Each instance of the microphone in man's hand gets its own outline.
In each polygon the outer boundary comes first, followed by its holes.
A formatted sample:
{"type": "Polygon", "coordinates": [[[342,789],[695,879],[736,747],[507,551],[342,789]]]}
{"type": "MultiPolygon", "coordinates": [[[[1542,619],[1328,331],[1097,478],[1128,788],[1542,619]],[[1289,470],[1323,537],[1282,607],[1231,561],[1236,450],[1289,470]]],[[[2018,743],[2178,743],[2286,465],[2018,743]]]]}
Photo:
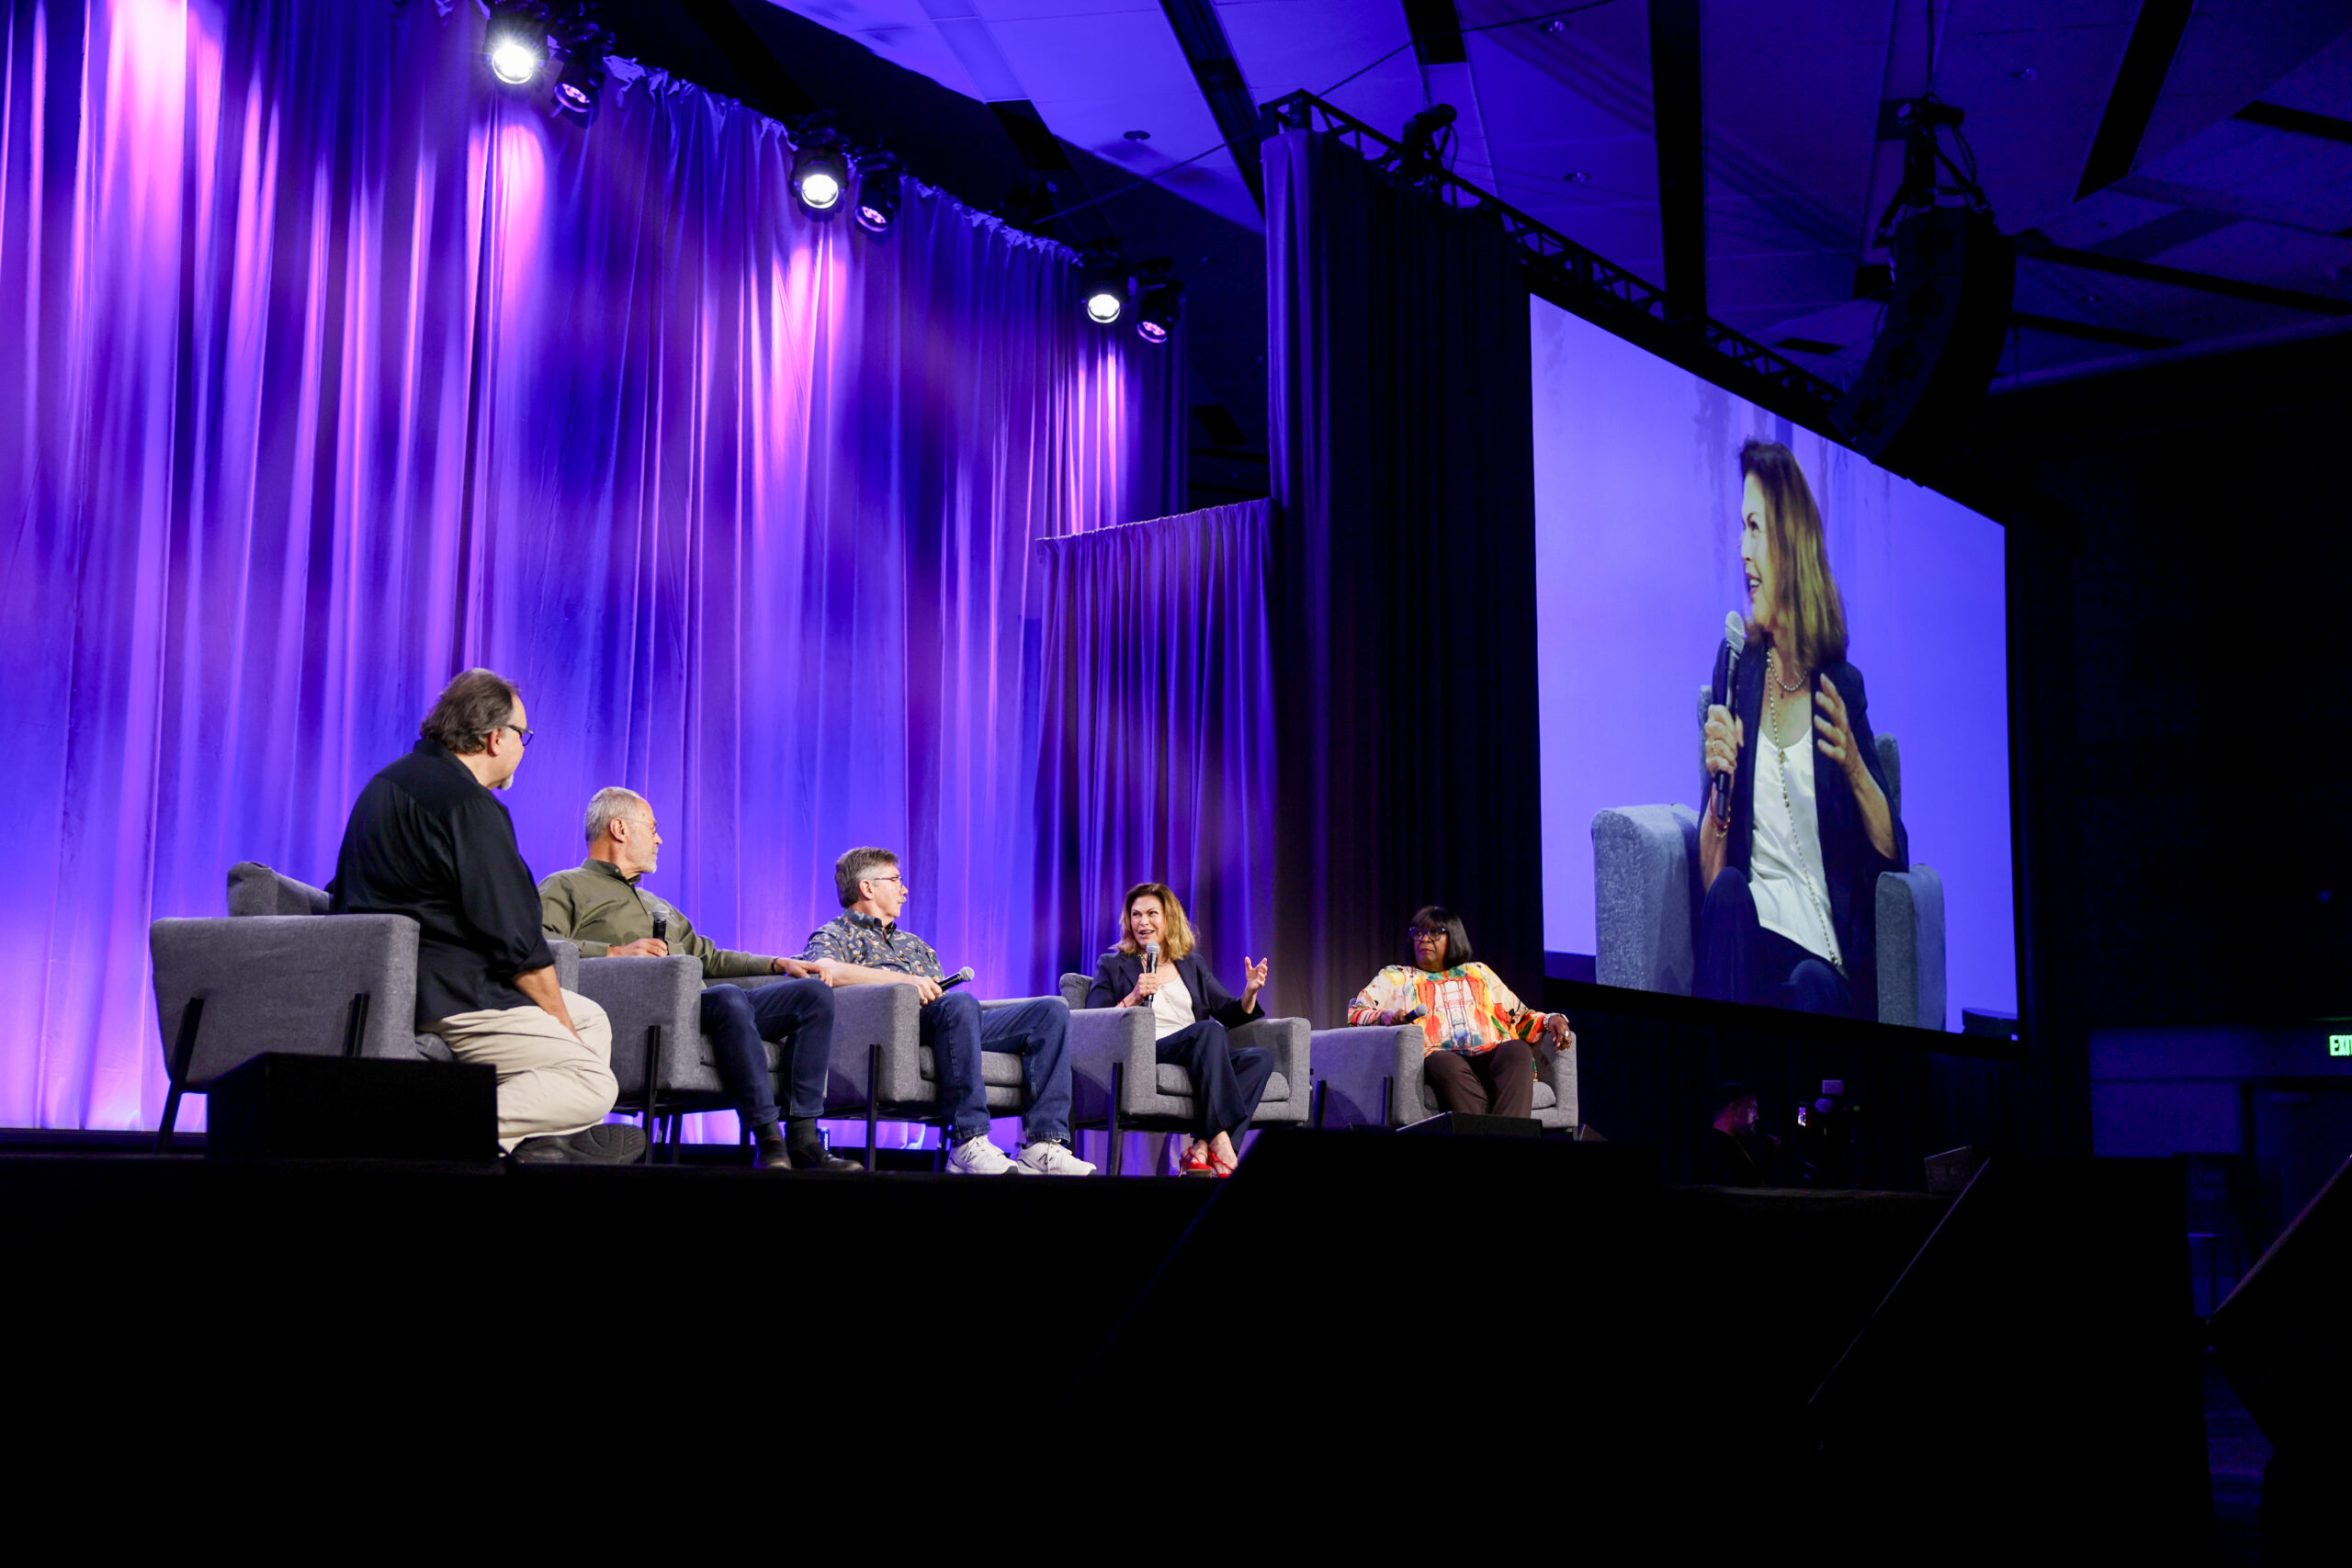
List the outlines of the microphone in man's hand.
{"type": "Polygon", "coordinates": [[[953,974],[943,978],[939,983],[943,992],[967,982],[975,978],[976,971],[967,964],[953,974]]]}
{"type": "MultiPolygon", "coordinates": [[[[1746,621],[1736,610],[1726,615],[1724,641],[1717,652],[1712,685],[1712,705],[1729,708],[1736,681],[1736,671],[1746,643],[1746,621]]],[[[1728,824],[1731,806],[1730,774],[1719,773],[1713,775],[1712,807],[1719,823],[1728,824]]]]}
{"type": "Polygon", "coordinates": [[[654,916],[651,924],[651,934],[654,939],[665,941],[668,925],[666,918],[662,916],[654,916]]]}

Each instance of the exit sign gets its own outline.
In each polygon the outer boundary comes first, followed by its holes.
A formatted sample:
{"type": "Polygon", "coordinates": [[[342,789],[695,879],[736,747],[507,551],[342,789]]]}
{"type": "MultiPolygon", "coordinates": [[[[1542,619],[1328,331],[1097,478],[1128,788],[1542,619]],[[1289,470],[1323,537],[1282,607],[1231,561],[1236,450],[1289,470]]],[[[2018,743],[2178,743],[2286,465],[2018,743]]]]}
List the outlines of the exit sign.
{"type": "Polygon", "coordinates": [[[2328,1051],[2331,1057],[2352,1057],[2352,1034],[2335,1033],[2328,1037],[2328,1051]]]}

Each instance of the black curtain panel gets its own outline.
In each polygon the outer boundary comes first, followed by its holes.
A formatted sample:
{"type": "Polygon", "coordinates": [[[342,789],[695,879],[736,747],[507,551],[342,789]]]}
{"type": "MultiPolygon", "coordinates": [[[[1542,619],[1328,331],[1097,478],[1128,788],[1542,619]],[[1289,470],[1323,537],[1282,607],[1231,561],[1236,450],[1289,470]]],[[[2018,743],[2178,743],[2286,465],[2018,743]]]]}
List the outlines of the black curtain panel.
{"type": "Polygon", "coordinates": [[[1513,251],[1495,223],[1405,186],[1325,135],[1293,130],[1265,143],[1273,487],[1277,509],[1270,579],[1277,710],[1277,860],[1275,959],[1286,1002],[1329,1024],[1378,966],[1408,957],[1405,926],[1417,905],[1442,902],[1462,914],[1477,952],[1531,1005],[1541,999],[1543,952],[1528,294],[1513,251]]]}

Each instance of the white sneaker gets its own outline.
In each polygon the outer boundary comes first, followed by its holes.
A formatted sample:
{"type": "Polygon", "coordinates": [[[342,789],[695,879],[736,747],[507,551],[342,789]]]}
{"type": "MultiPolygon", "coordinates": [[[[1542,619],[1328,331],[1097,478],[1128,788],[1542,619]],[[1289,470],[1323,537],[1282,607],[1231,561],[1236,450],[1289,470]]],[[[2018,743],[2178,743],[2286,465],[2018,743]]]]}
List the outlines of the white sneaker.
{"type": "Polygon", "coordinates": [[[967,1140],[952,1148],[945,1167],[949,1173],[990,1176],[1001,1175],[1021,1170],[1012,1159],[996,1147],[984,1134],[967,1140]]]}
{"type": "Polygon", "coordinates": [[[1039,1175],[1084,1177],[1095,1174],[1098,1167],[1081,1159],[1066,1145],[1055,1142],[1038,1141],[1024,1146],[1015,1168],[1016,1172],[1039,1175]]]}

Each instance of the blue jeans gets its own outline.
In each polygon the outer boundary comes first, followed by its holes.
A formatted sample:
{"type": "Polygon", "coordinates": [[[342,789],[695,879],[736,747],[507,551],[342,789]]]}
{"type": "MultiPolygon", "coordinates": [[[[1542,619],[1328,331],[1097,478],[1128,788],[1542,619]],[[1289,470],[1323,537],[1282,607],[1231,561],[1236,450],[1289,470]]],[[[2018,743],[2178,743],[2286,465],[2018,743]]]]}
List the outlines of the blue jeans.
{"type": "Polygon", "coordinates": [[[831,990],[820,979],[788,979],[752,989],[723,983],[708,987],[701,994],[700,1024],[711,1042],[720,1077],[740,1114],[754,1135],[775,1123],[779,1115],[763,1041],[786,1042],[784,1069],[788,1086],[787,1113],[794,1118],[814,1118],[822,1114],[835,1016],[831,990]]]}
{"type": "Polygon", "coordinates": [[[1156,1061],[1183,1066],[1193,1078],[1196,1111],[1200,1118],[1198,1135],[1207,1141],[1222,1132],[1237,1137],[1249,1126],[1273,1071],[1272,1053],[1260,1046],[1233,1047],[1226,1026],[1215,1019],[1197,1021],[1156,1042],[1156,1061]]]}
{"type": "Polygon", "coordinates": [[[1068,1141],[1071,1083],[1068,1055],[1069,1008],[1060,998],[1046,998],[983,1010],[977,998],[961,990],[949,992],[920,1010],[921,1042],[934,1050],[940,1102],[949,1111],[953,1143],[986,1134],[990,1124],[980,1058],[985,1048],[1016,1051],[1023,1056],[1028,1102],[1023,1120],[1026,1141],[1068,1141]]]}

